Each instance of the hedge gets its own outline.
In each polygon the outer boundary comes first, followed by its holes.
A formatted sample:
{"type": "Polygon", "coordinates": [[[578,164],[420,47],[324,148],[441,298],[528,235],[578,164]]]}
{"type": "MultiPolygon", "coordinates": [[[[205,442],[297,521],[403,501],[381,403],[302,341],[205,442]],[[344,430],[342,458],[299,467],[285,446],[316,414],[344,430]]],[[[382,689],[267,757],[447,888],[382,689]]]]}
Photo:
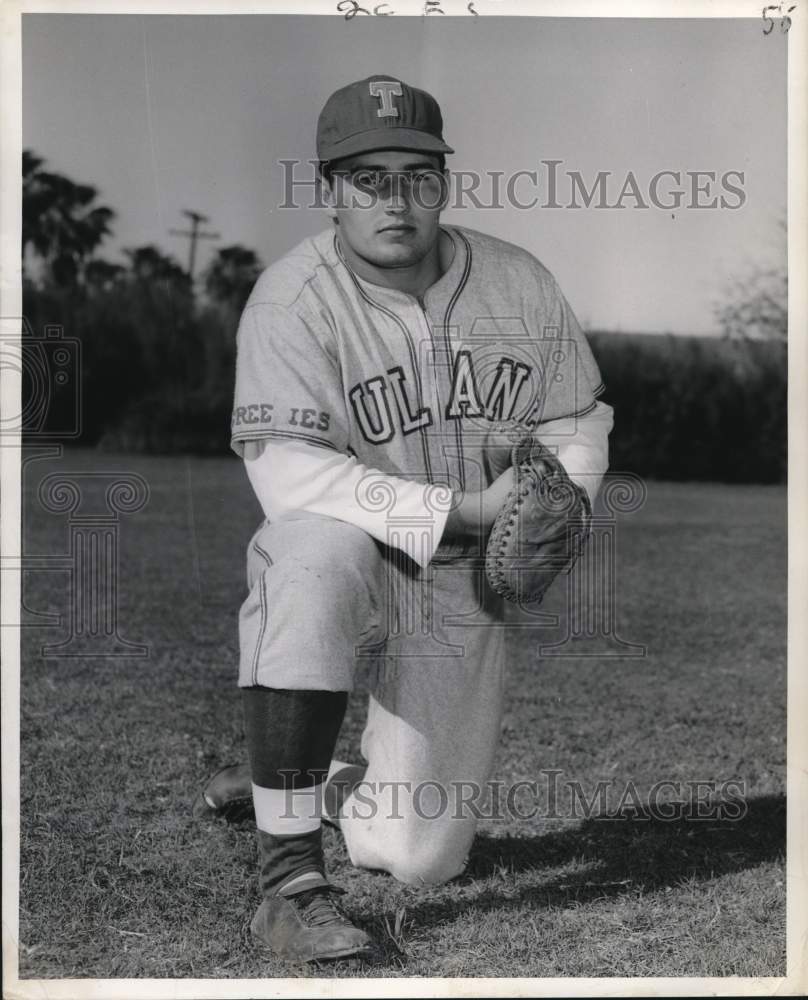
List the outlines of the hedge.
{"type": "MultiPolygon", "coordinates": [[[[658,479],[772,483],[785,481],[787,470],[787,351],[784,342],[642,334],[618,334],[596,331],[587,335],[607,386],[603,398],[615,408],[615,426],[611,441],[611,468],[658,479]]],[[[168,287],[140,289],[125,285],[100,295],[76,298],[27,287],[25,295],[26,317],[36,334],[47,324],[62,323],[66,336],[77,336],[82,346],[83,444],[124,451],[222,453],[228,450],[235,350],[236,317],[212,308],[200,309],[168,287]]]]}

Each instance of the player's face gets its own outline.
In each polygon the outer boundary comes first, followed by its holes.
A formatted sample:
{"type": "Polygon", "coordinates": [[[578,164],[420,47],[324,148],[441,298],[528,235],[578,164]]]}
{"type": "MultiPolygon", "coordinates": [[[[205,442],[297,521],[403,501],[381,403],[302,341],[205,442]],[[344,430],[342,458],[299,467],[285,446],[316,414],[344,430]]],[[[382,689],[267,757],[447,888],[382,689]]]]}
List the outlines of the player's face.
{"type": "Polygon", "coordinates": [[[332,216],[337,223],[340,239],[355,254],[376,268],[407,268],[416,266],[435,250],[439,235],[439,218],[447,196],[446,174],[440,171],[438,156],[398,151],[384,151],[363,154],[336,162],[328,192],[332,216]]]}

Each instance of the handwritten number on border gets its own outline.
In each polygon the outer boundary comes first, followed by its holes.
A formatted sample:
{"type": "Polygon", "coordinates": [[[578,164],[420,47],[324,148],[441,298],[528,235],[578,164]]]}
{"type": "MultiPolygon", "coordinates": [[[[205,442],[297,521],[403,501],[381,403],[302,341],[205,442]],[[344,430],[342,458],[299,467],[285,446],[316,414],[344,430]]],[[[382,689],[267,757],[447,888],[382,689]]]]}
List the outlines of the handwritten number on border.
{"type": "Polygon", "coordinates": [[[337,11],[341,13],[345,12],[344,16],[346,20],[350,20],[358,14],[361,13],[366,15],[370,15],[370,11],[359,6],[358,0],[339,0],[337,7],[337,11]]]}
{"type": "MultiPolygon", "coordinates": [[[[370,9],[361,6],[359,0],[340,0],[336,5],[337,12],[343,15],[345,20],[349,21],[358,15],[375,16],[390,16],[395,14],[395,10],[385,9],[390,7],[388,1],[377,3],[370,9]]],[[[436,14],[445,15],[442,5],[443,0],[425,0],[422,10],[422,15],[427,16],[436,14]]],[[[466,11],[475,17],[480,17],[479,13],[475,7],[475,0],[469,0],[466,4],[466,11]]]]}
{"type": "MultiPolygon", "coordinates": [[[[782,34],[787,34],[793,21],[789,15],[797,8],[796,2],[785,8],[783,0],[776,4],[768,4],[762,8],[762,18],[764,22],[763,35],[769,35],[773,31],[775,20],[779,19],[779,26],[782,34]]],[[[383,9],[389,7],[388,1],[375,4],[371,10],[361,6],[358,0],[339,0],[336,6],[336,11],[344,15],[345,20],[350,20],[360,14],[368,16],[390,16],[395,14],[395,10],[383,9]]],[[[422,15],[445,14],[441,6],[442,0],[425,0],[422,11],[422,15]]],[[[466,5],[466,11],[475,17],[479,17],[479,13],[475,8],[475,0],[469,0],[466,5]]]]}
{"type": "Polygon", "coordinates": [[[786,34],[789,30],[793,21],[789,15],[795,9],[797,5],[793,4],[784,11],[782,2],[775,4],[771,4],[764,7],[762,11],[762,15],[764,22],[767,26],[763,28],[763,35],[769,35],[774,27],[774,19],[770,14],[779,15],[779,22],[781,33],[786,34]]]}

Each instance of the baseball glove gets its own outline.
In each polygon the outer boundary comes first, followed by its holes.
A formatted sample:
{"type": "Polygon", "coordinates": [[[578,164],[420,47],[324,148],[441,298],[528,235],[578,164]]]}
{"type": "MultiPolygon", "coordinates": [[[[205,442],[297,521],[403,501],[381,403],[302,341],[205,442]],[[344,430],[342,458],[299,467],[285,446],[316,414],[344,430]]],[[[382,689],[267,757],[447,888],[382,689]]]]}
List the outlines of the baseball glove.
{"type": "Polygon", "coordinates": [[[515,444],[511,453],[512,466],[515,470],[515,483],[492,527],[486,549],[485,564],[487,579],[495,592],[513,602],[541,600],[558,574],[571,568],[588,536],[591,526],[591,509],[587,493],[571,480],[554,453],[534,439],[515,444]]]}

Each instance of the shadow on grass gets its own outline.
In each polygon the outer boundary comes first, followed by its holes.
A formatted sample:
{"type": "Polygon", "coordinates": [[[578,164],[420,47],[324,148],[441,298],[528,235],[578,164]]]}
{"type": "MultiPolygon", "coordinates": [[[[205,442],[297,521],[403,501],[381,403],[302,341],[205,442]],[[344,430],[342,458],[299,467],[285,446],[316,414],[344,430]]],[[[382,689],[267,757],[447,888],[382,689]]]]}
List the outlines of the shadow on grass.
{"type": "MultiPolygon", "coordinates": [[[[645,809],[630,808],[614,816],[596,817],[554,832],[526,836],[477,834],[465,873],[445,885],[427,890],[423,895],[416,888],[367,922],[378,951],[367,968],[389,968],[405,974],[412,958],[395,932],[398,908],[406,905],[406,921],[422,930],[450,925],[470,912],[519,910],[526,906],[539,911],[572,907],[632,894],[649,894],[754,868],[782,857],[785,853],[786,801],[782,794],[746,799],[746,813],[738,819],[696,819],[681,817],[667,821],[645,809]]],[[[333,833],[331,849],[339,865],[350,865],[341,835],[333,833]]],[[[330,977],[354,974],[345,963],[331,963],[322,973],[330,977]]],[[[252,816],[243,828],[252,831],[252,816]]]]}
{"type": "MultiPolygon", "coordinates": [[[[477,835],[466,871],[454,884],[465,885],[493,876],[503,876],[503,889],[484,889],[470,904],[481,910],[534,904],[544,907],[575,905],[634,891],[652,892],[692,880],[700,881],[756,867],[785,853],[786,797],[771,795],[748,800],[746,814],[737,820],[680,818],[666,821],[644,810],[630,810],[613,818],[592,818],[569,830],[532,837],[505,836],[501,838],[477,835]],[[567,867],[573,868],[536,884],[521,887],[507,876],[567,867]]],[[[456,907],[452,902],[424,901],[423,905],[415,904],[409,912],[423,925],[442,922],[455,910],[468,907],[468,899],[456,907]]]]}

